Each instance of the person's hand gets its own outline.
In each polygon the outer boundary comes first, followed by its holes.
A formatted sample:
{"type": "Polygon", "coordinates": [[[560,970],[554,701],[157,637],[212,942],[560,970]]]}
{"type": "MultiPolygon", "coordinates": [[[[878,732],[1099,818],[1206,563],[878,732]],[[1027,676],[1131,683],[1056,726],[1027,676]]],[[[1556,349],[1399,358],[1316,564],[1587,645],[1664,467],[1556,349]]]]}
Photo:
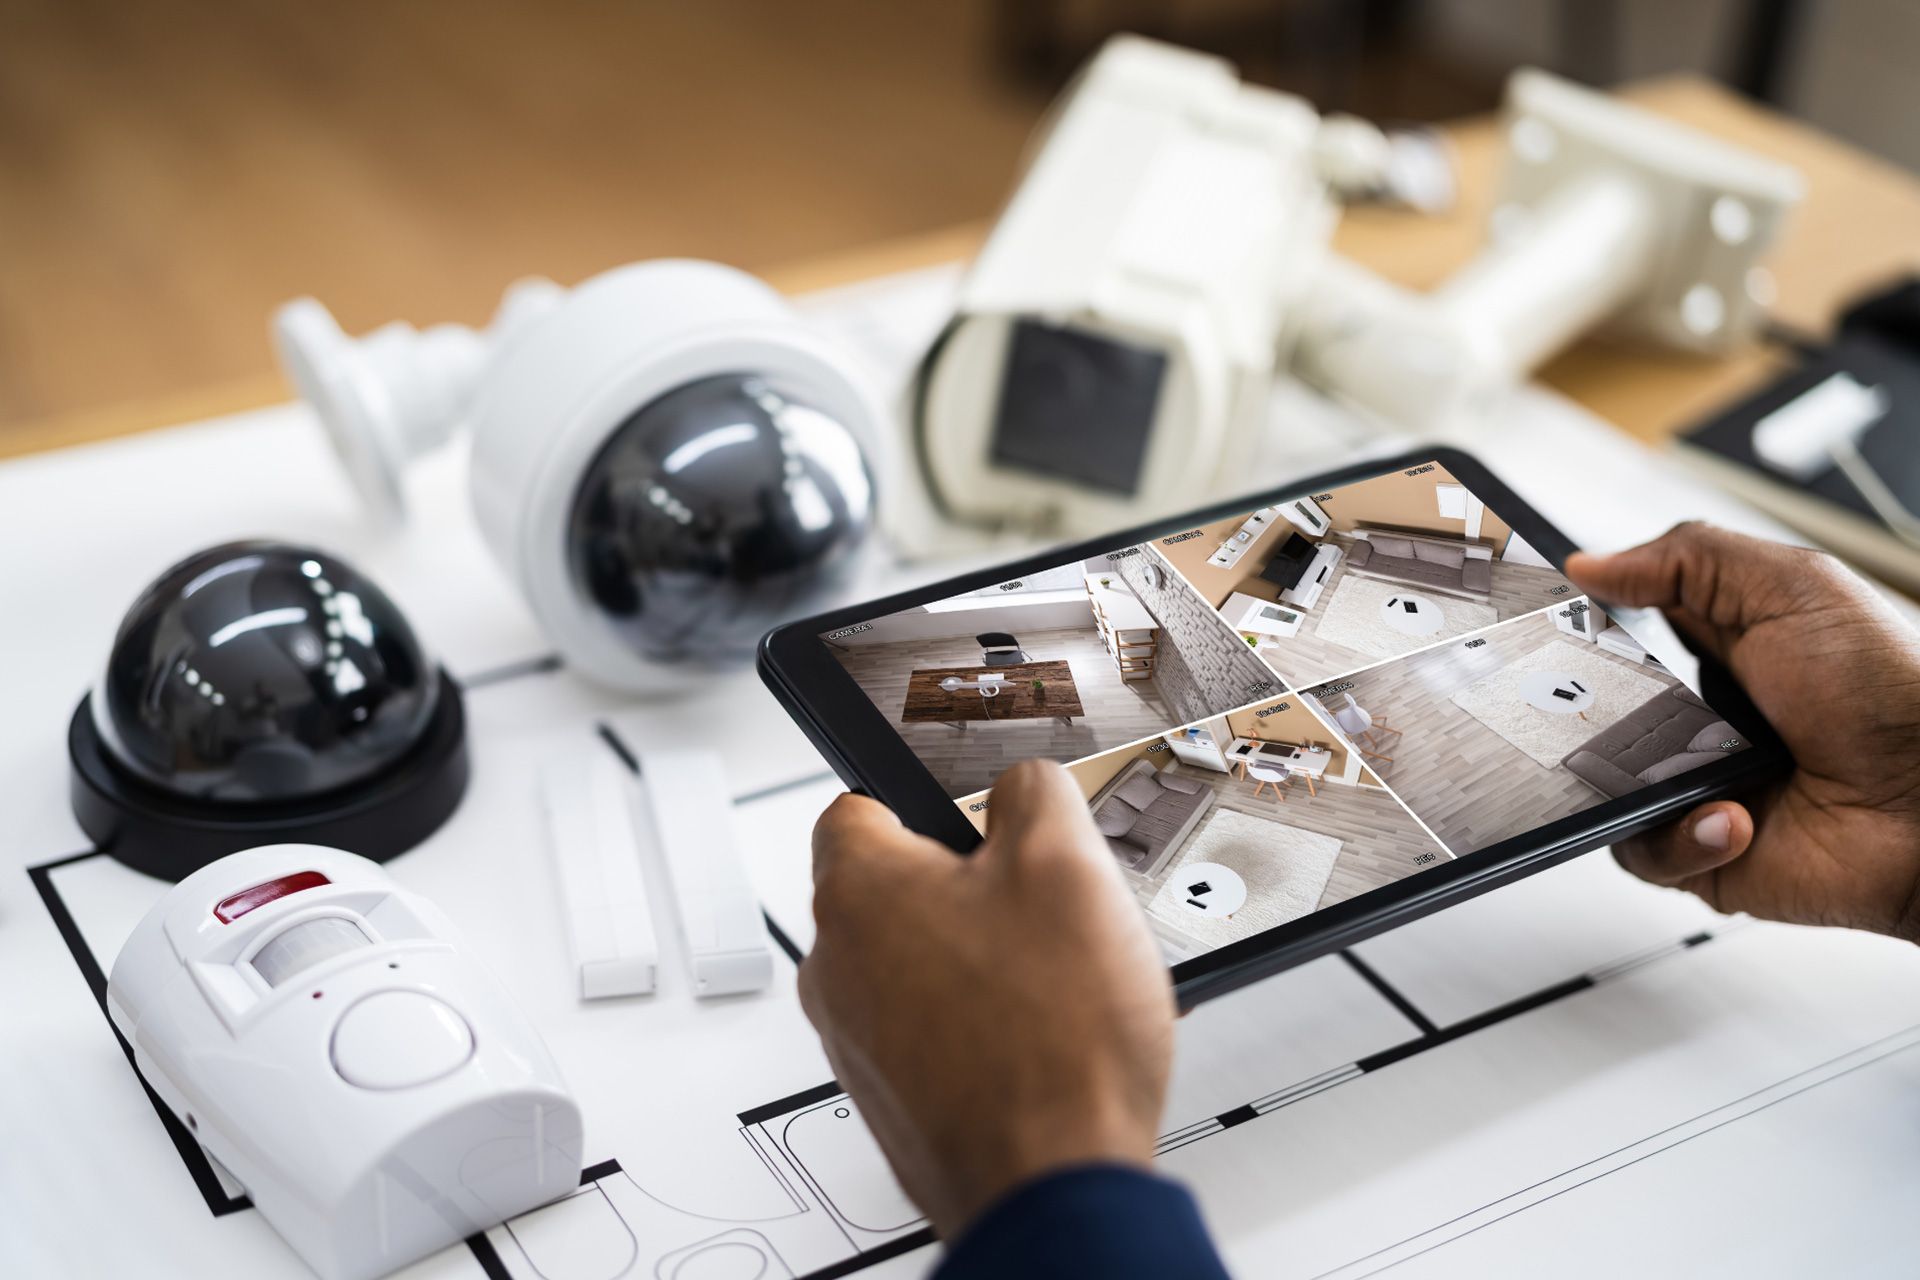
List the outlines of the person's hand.
{"type": "Polygon", "coordinates": [[[1710,802],[1674,823],[1615,846],[1615,856],[1628,870],[1651,882],[1692,890],[1713,907],[1789,922],[1857,927],[1920,942],[1920,639],[1859,579],[1825,554],[1750,538],[1701,524],[1683,524],[1654,541],[1612,556],[1575,555],[1565,566],[1569,578],[1596,597],[1622,605],[1660,607],[1689,638],[1725,664],[1788,747],[1797,767],[1787,780],[1744,805],[1730,800],[1710,802]]]}
{"type": "Polygon", "coordinates": [[[1169,976],[1143,917],[1071,777],[1058,765],[1030,760],[1004,772],[991,794],[988,838],[970,858],[907,830],[886,807],[864,798],[843,796],[824,813],[813,834],[817,942],[800,969],[799,993],[841,1084],[856,1102],[907,1192],[948,1240],[1003,1193],[1049,1170],[1090,1162],[1144,1164],[1151,1157],[1170,1070],[1175,1006],[1169,976]]]}

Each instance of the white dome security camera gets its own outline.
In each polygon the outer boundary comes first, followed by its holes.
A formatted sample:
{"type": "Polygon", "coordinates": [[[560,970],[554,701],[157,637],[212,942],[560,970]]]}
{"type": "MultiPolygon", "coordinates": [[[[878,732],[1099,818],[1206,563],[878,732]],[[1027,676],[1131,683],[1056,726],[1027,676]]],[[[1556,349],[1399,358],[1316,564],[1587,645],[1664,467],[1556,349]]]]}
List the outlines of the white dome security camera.
{"type": "Polygon", "coordinates": [[[410,460],[442,444],[462,422],[471,432],[470,486],[475,515],[486,540],[568,663],[599,683],[636,692],[684,687],[689,669],[729,667],[748,660],[760,635],[777,622],[818,607],[845,578],[872,526],[875,500],[870,462],[887,440],[883,403],[851,358],[802,321],[777,292],[750,275],[711,262],[663,260],[618,267],[569,290],[543,280],[513,285],[488,331],[395,324],[350,339],[318,301],[303,298],[281,308],[273,324],[282,366],[324,426],[368,508],[392,522],[405,518],[401,475],[410,460]]]}

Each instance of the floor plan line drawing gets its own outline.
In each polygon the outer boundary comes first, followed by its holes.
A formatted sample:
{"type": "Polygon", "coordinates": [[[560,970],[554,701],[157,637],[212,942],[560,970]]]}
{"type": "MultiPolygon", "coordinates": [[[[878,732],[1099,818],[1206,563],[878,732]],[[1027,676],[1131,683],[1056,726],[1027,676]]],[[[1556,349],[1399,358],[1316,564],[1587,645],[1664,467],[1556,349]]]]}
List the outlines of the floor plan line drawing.
{"type": "MultiPolygon", "coordinates": [[[[589,1180],[583,1172],[582,1187],[575,1195],[580,1196],[595,1196],[607,1204],[610,1212],[613,1207],[599,1187],[597,1178],[589,1180]]],[[[627,1266],[638,1259],[640,1247],[630,1228],[622,1222],[630,1248],[627,1266]]],[[[526,1258],[526,1251],[515,1229],[514,1223],[510,1221],[501,1225],[508,1238],[521,1252],[522,1256],[526,1258]]],[[[528,1265],[544,1280],[554,1280],[547,1276],[529,1259],[528,1265]]]]}
{"type": "MultiPolygon", "coordinates": [[[[1360,957],[1348,954],[1345,962],[1422,1033],[1361,1059],[1282,1086],[1248,1102],[1164,1135],[1156,1149],[1157,1155],[1176,1150],[1471,1033],[1503,1022],[1696,946],[1739,927],[1737,920],[1595,965],[1587,971],[1472,1016],[1439,1026],[1360,957]]],[[[847,1101],[836,1083],[830,1082],[738,1113],[739,1130],[789,1200],[816,1200],[850,1255],[831,1263],[825,1274],[846,1275],[933,1239],[915,1219],[879,1223],[881,1230],[855,1233],[864,1223],[846,1222],[831,1193],[784,1142],[786,1131],[798,1116],[847,1101]],[[772,1127],[784,1119],[779,1134],[772,1127]]],[[[53,871],[104,855],[92,850],[33,867],[31,874],[83,974],[104,998],[104,974],[83,940],[54,882],[53,871]]],[[[181,1130],[183,1158],[216,1215],[249,1207],[244,1198],[227,1196],[200,1146],[181,1130]]],[[[641,1196],[657,1200],[611,1160],[588,1170],[593,1186],[618,1174],[641,1196]]],[[[476,1247],[476,1260],[488,1268],[497,1246],[476,1247]]],[[[173,1117],[155,1100],[156,1110],[166,1123],[173,1117]]],[[[787,954],[798,960],[798,948],[788,945],[787,954]]]]}
{"type": "Polygon", "coordinates": [[[771,1163],[767,1170],[789,1195],[790,1212],[744,1220],[704,1218],[666,1204],[616,1161],[607,1161],[586,1171],[579,1192],[506,1223],[468,1241],[475,1260],[489,1277],[504,1280],[611,1280],[647,1273],[664,1280],[675,1280],[697,1255],[730,1254],[758,1267],[753,1275],[810,1280],[848,1274],[920,1246],[932,1238],[925,1230],[862,1233],[857,1239],[819,1197],[799,1190],[771,1163]],[[802,1267],[801,1258],[820,1265],[802,1267]]]}
{"type": "Polygon", "coordinates": [[[837,1083],[829,1083],[793,1096],[803,1101],[771,1104],[743,1114],[742,1136],[774,1167],[785,1166],[837,1229],[850,1254],[808,1274],[805,1280],[820,1280],[847,1275],[933,1242],[935,1237],[919,1211],[898,1188],[851,1101],[839,1089],[837,1083]],[[810,1116],[824,1116],[855,1135],[853,1176],[861,1181],[877,1173],[883,1188],[880,1205],[869,1207],[875,1215],[899,1219],[877,1225],[855,1219],[869,1217],[867,1209],[842,1205],[829,1170],[811,1168],[795,1146],[793,1127],[810,1116]]]}
{"type": "MultiPolygon", "coordinates": [[[[783,1147],[790,1153],[793,1149],[790,1130],[812,1112],[832,1107],[834,1116],[843,1120],[851,1118],[851,1112],[848,1107],[827,1101],[787,1119],[782,1129],[781,1140],[783,1147]]],[[[807,1178],[810,1186],[828,1206],[841,1216],[852,1220],[851,1211],[836,1202],[832,1191],[817,1178],[804,1162],[800,1160],[799,1165],[802,1176],[807,1178]]],[[[915,1207],[904,1220],[879,1225],[869,1222],[856,1223],[866,1229],[880,1233],[898,1231],[922,1221],[922,1216],[915,1207]]]]}
{"type": "MultiPolygon", "coordinates": [[[[831,1247],[817,1234],[806,1239],[817,1265],[805,1270],[767,1229],[770,1220],[708,1219],[712,1227],[749,1234],[682,1239],[696,1230],[690,1224],[656,1240],[626,1218],[640,1200],[650,1201],[684,1218],[694,1217],[659,1200],[613,1159],[595,1166],[583,1180],[583,1192],[590,1184],[637,1242],[640,1265],[690,1267],[700,1239],[713,1241],[708,1261],[763,1248],[768,1275],[827,1277],[849,1275],[933,1242],[931,1230],[918,1218],[874,1216],[837,1202],[837,1192],[792,1149],[790,1131],[796,1118],[809,1111],[831,1114],[848,1100],[831,1081],[736,1114],[737,1129],[784,1198],[797,1206],[789,1217],[814,1220],[831,1233],[831,1247]],[[606,1186],[626,1187],[626,1208],[607,1195],[606,1186]]],[[[1588,967],[1586,971],[1468,1017],[1439,1023],[1363,958],[1348,952],[1343,961],[1420,1034],[1351,1062],[1288,1083],[1216,1115],[1184,1125],[1162,1137],[1155,1154],[1173,1152],[1479,1030],[1490,1027],[1700,945],[1741,926],[1734,920],[1654,946],[1644,947],[1588,967]]],[[[83,975],[99,997],[105,988],[99,960],[88,949],[55,882],[55,872],[106,855],[91,850],[32,867],[30,874],[83,975]]],[[[469,1241],[473,1258],[487,1276],[516,1280],[576,1280],[532,1263],[520,1237],[528,1228],[516,1220],[506,1233],[469,1241]]],[[[250,1207],[244,1197],[229,1195],[201,1148],[182,1129],[179,1153],[213,1213],[223,1214],[250,1207]]],[[[781,948],[796,963],[804,956],[788,937],[781,948]]],[[[602,733],[610,748],[624,745],[614,731],[602,733]]],[[[873,1182],[890,1178],[881,1163],[873,1172],[873,1182]]],[[[155,1100],[164,1124],[173,1117],[155,1100]]],[[[827,776],[814,773],[805,781],[824,782],[827,776]]],[[[771,789],[790,791],[796,782],[771,789]]]]}
{"type": "Polygon", "coordinates": [[[661,1259],[654,1268],[654,1275],[660,1280],[684,1280],[690,1264],[697,1264],[701,1274],[709,1274],[707,1263],[699,1260],[709,1259],[718,1254],[750,1255],[740,1261],[749,1265],[757,1264],[754,1280],[787,1280],[795,1274],[776,1246],[762,1233],[749,1228],[735,1228],[718,1236],[698,1242],[661,1259]]]}
{"type": "Polygon", "coordinates": [[[98,958],[88,948],[71,913],[53,881],[54,871],[106,855],[96,848],[28,868],[29,877],[91,993],[108,1028],[132,1069],[211,1215],[218,1217],[253,1208],[247,1196],[228,1193],[208,1153],[165,1105],[135,1067],[133,1050],[112,1022],[106,1005],[107,976],[98,958]]]}
{"type": "MultiPolygon", "coordinates": [[[[1408,1021],[1430,1027],[1418,1036],[1361,1059],[1285,1085],[1244,1104],[1162,1135],[1155,1147],[1156,1157],[1169,1153],[1430,1050],[1595,987],[1643,967],[1676,956],[1739,928],[1745,922],[1735,919],[1715,931],[1700,931],[1658,946],[1641,949],[1524,996],[1444,1026],[1436,1026],[1423,1015],[1408,1021]]],[[[769,1124],[832,1105],[851,1101],[832,1081],[743,1112],[738,1116],[743,1128],[770,1136],[769,1124]]],[[[1396,991],[1395,1005],[1419,1013],[1410,1001],[1396,991]]],[[[1392,986],[1376,974],[1383,999],[1392,986]]],[[[825,1201],[829,1195],[809,1178],[810,1187],[825,1201]]],[[[1348,960],[1365,974],[1364,962],[1353,956],[1348,960]]]]}
{"type": "Polygon", "coordinates": [[[1724,1104],[1516,1191],[1510,1195],[1318,1275],[1313,1280],[1357,1280],[1386,1272],[1406,1261],[1668,1151],[1681,1144],[1723,1128],[1890,1057],[1920,1048],[1920,1023],[1724,1104]]]}
{"type": "Polygon", "coordinates": [[[1439,1028],[1401,992],[1390,984],[1377,970],[1351,950],[1344,950],[1338,953],[1343,961],[1404,1016],[1425,1034],[1436,1034],[1439,1028]]]}
{"type": "Polygon", "coordinates": [[[761,1146],[753,1140],[744,1128],[739,1131],[742,1139],[767,1171],[780,1185],[796,1206],[796,1211],[803,1211],[805,1207],[804,1195],[791,1179],[790,1175],[782,1170],[761,1146]]]}
{"type": "MultiPolygon", "coordinates": [[[[53,880],[55,871],[108,854],[97,848],[60,856],[28,867],[28,877],[115,1038],[211,1215],[218,1217],[252,1208],[249,1198],[228,1191],[213,1160],[133,1068],[133,1052],[107,1017],[105,965],[112,959],[94,956],[53,880]]],[[[562,665],[557,655],[548,654],[512,662],[482,671],[462,682],[469,693],[494,689],[508,683],[558,671],[562,665]]],[[[754,789],[734,799],[735,805],[744,805],[831,777],[828,771],[816,770],[793,779],[754,789]]],[[[762,912],[772,938],[782,953],[796,965],[804,957],[786,930],[768,913],[762,912]]],[[[633,769],[638,762],[612,728],[600,721],[594,731],[633,769]]]]}
{"type": "MultiPolygon", "coordinates": [[[[788,1207],[781,1216],[746,1220],[705,1216],[675,1206],[646,1188],[614,1159],[601,1161],[584,1171],[581,1191],[558,1203],[564,1205],[590,1195],[606,1205],[623,1238],[633,1238],[635,1260],[663,1278],[693,1272],[730,1255],[744,1260],[756,1252],[765,1260],[760,1273],[767,1276],[843,1274],[876,1261],[875,1241],[851,1239],[804,1190],[805,1178],[786,1161],[776,1161],[742,1129],[735,1129],[788,1207]],[[769,1235],[770,1224],[809,1217],[833,1232],[832,1247],[822,1248],[820,1239],[803,1240],[810,1265],[802,1269],[769,1235]],[[649,1202],[682,1226],[649,1239],[628,1218],[645,1219],[639,1202],[649,1202]]],[[[90,849],[27,867],[29,879],[95,1003],[105,1018],[106,964],[111,961],[94,952],[58,884],[58,872],[108,857],[104,850],[90,849]]],[[[253,1206],[141,1079],[143,1089],[200,1197],[215,1218],[249,1209],[253,1206]]],[[[467,1251],[489,1280],[574,1280],[575,1272],[540,1265],[530,1257],[528,1214],[488,1234],[469,1238],[467,1251]]],[[[797,777],[745,791],[734,803],[748,806],[831,777],[817,768],[797,777]]],[[[474,684],[487,690],[553,670],[555,664],[534,660],[506,668],[474,684]]],[[[797,964],[803,953],[770,913],[762,912],[770,934],[785,956],[797,964]]],[[[587,727],[620,755],[626,746],[609,726],[587,727]]],[[[901,1242],[883,1241],[886,1257],[920,1245],[919,1239],[901,1242]]],[[[108,1023],[131,1069],[132,1052],[108,1023]]],[[[626,1267],[606,1275],[630,1273],[626,1267]]]]}
{"type": "MultiPolygon", "coordinates": [[[[790,1277],[796,1275],[788,1258],[766,1233],[732,1219],[704,1218],[712,1226],[693,1228],[694,1238],[677,1240],[662,1252],[653,1241],[643,1241],[643,1229],[631,1204],[623,1211],[616,1199],[633,1194],[675,1218],[704,1217],[667,1204],[646,1190],[617,1160],[607,1160],[586,1169],[577,1192],[466,1241],[475,1259],[491,1280],[602,1280],[633,1275],[640,1266],[664,1280],[673,1280],[696,1255],[715,1251],[758,1254],[758,1275],[790,1277]],[[610,1240],[617,1257],[592,1257],[594,1245],[606,1246],[610,1240]],[[561,1220],[550,1234],[545,1229],[557,1215],[561,1220]]],[[[789,1191],[791,1212],[750,1221],[759,1226],[800,1217],[815,1210],[789,1191]]]]}

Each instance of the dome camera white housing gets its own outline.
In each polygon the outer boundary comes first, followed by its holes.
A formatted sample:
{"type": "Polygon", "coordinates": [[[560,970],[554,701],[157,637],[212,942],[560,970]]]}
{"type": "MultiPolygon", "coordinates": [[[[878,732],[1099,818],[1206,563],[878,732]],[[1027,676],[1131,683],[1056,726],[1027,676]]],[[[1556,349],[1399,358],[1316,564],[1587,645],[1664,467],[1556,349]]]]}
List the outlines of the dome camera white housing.
{"type": "Polygon", "coordinates": [[[535,284],[515,286],[489,333],[387,327],[356,341],[344,337],[311,299],[288,305],[277,322],[283,362],[326,426],[359,489],[377,508],[396,509],[399,468],[449,435],[448,417],[463,419],[471,433],[470,490],[478,527],[568,664],[601,684],[642,693],[685,687],[689,671],[744,663],[766,628],[818,606],[850,572],[873,523],[872,458],[885,442],[884,405],[847,354],[815,332],[778,293],[748,274],[709,262],[663,260],[616,268],[569,290],[535,284]]]}

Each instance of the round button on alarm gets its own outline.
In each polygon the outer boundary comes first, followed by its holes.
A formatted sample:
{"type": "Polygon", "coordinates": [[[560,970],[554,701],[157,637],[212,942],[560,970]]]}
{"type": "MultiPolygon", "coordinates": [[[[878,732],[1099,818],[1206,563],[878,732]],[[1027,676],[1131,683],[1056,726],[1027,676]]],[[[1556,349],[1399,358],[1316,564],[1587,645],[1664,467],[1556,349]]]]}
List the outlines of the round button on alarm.
{"type": "Polygon", "coordinates": [[[334,1027],[330,1053],[335,1071],[350,1084],[366,1089],[391,1090],[427,1084],[453,1072],[474,1054],[474,1033],[461,1015],[443,1001],[415,991],[385,991],[366,996],[351,1006],[334,1027]]]}

